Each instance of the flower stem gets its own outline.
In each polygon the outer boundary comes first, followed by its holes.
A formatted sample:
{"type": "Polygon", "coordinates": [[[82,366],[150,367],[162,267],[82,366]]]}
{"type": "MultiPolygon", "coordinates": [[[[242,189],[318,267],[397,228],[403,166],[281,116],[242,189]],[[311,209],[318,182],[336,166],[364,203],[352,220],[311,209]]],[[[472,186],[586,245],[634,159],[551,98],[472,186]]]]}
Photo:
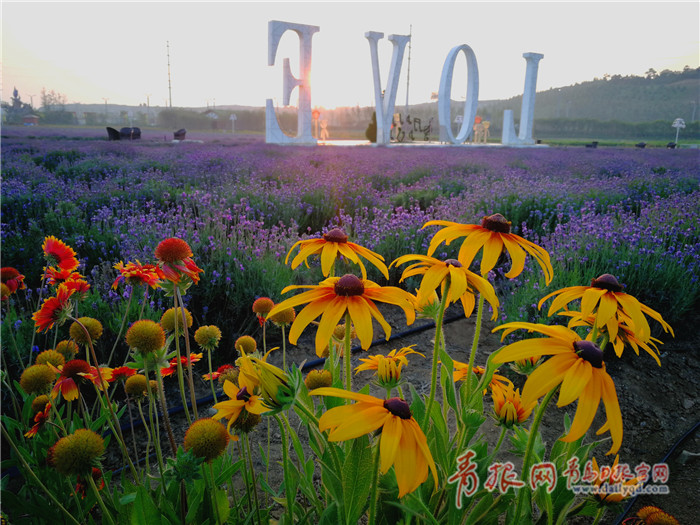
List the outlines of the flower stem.
{"type": "Polygon", "coordinates": [[[133,287],[128,299],[126,308],[119,331],[117,335],[113,346],[109,356],[107,362],[106,366],[109,367],[111,363],[116,349],[119,343],[122,334],[128,319],[128,316],[133,296],[133,287]]]}
{"type": "Polygon", "coordinates": [[[281,325],[282,337],[283,361],[283,369],[286,373],[287,371],[286,358],[286,342],[285,325],[283,324],[281,325]]]}
{"type": "Polygon", "coordinates": [[[149,422],[153,432],[154,442],[159,470],[162,479],[164,469],[162,450],[160,441],[159,424],[157,417],[157,410],[149,378],[148,362],[144,359],[144,374],[146,377],[146,383],[149,406],[149,422]],[[156,420],[154,427],[154,412],[156,420]]]}
{"type": "Polygon", "coordinates": [[[174,337],[176,350],[177,364],[177,372],[178,382],[183,408],[189,425],[192,425],[192,419],[187,404],[184,383],[184,376],[182,364],[179,340],[179,319],[177,314],[178,310],[178,297],[177,293],[174,297],[174,337]]]}
{"type": "Polygon", "coordinates": [[[156,366],[157,385],[163,419],[173,455],[177,454],[177,448],[170,422],[164,390],[163,383],[163,379],[159,368],[156,366]]]}
{"type": "Polygon", "coordinates": [[[595,516],[594,521],[592,525],[596,525],[601,522],[600,521],[604,515],[606,510],[604,506],[601,506],[599,510],[597,512],[595,516]]]}
{"type": "Polygon", "coordinates": [[[218,401],[214,384],[212,366],[211,354],[211,350],[207,350],[208,357],[209,379],[212,392],[215,405],[218,401]]]}
{"type": "Polygon", "coordinates": [[[258,523],[259,525],[263,525],[262,524],[260,513],[260,508],[257,489],[257,484],[255,476],[255,472],[253,463],[248,434],[245,432],[244,437],[245,447],[249,465],[249,469],[251,474],[255,507],[258,523]]]}
{"type": "MultiPolygon", "coordinates": [[[[218,507],[217,501],[216,490],[216,486],[214,477],[213,468],[211,462],[207,462],[208,466],[209,476],[208,483],[211,483],[210,491],[211,493],[211,501],[215,517],[216,515],[216,524],[219,525],[222,523],[218,507]]],[[[204,463],[202,467],[204,470],[204,463]]]]}
{"type": "Polygon", "coordinates": [[[276,413],[274,417],[278,424],[282,438],[283,471],[283,476],[285,487],[286,504],[289,521],[289,523],[294,523],[294,503],[296,494],[293,494],[290,489],[292,484],[290,475],[290,467],[289,462],[287,433],[286,432],[285,426],[276,413]]]}
{"type": "Polygon", "coordinates": [[[195,420],[198,419],[198,414],[194,384],[191,357],[191,353],[188,329],[182,298],[180,294],[179,288],[175,287],[176,296],[178,301],[182,308],[181,313],[183,324],[186,352],[188,376],[188,384],[190,391],[190,397],[195,420]]]}
{"type": "Polygon", "coordinates": [[[441,340],[444,315],[450,290],[450,280],[448,276],[445,282],[445,286],[442,295],[441,301],[438,312],[436,316],[436,326],[431,373],[430,393],[426,407],[425,418],[426,423],[430,421],[430,412],[435,398],[437,382],[437,367],[439,358],[440,340],[441,340]]]}
{"type": "MultiPolygon", "coordinates": [[[[150,462],[149,458],[150,454],[150,448],[152,436],[148,425],[145,419],[142,408],[140,399],[137,399],[137,405],[138,409],[147,437],[145,460],[146,470],[144,475],[144,479],[148,472],[150,472],[150,462]]],[[[152,414],[149,410],[149,415],[152,424],[152,414]]]]}
{"type": "Polygon", "coordinates": [[[372,470],[372,474],[371,489],[369,503],[369,519],[368,521],[369,525],[374,525],[376,521],[379,477],[380,446],[378,442],[375,446],[372,470]]]}
{"type": "Polygon", "coordinates": [[[344,349],[343,357],[345,366],[345,376],[346,390],[352,391],[352,376],[351,353],[351,319],[348,311],[345,314],[345,326],[344,349]]]}
{"type": "Polygon", "coordinates": [[[507,432],[507,427],[503,426],[498,440],[496,445],[491,455],[491,457],[495,457],[502,444],[504,439],[507,432]]]}
{"type": "MultiPolygon", "coordinates": [[[[529,493],[527,482],[529,475],[529,471],[532,463],[534,446],[538,435],[538,429],[544,414],[549,403],[557,389],[556,386],[545,396],[536,412],[529,432],[529,436],[523,461],[522,480],[527,483],[519,490],[516,508],[514,516],[516,520],[519,520],[527,493],[529,493]]],[[[526,522],[529,521],[528,516],[522,517],[526,522]]],[[[528,515],[532,509],[528,509],[528,515]]]]}
{"type": "Polygon", "coordinates": [[[471,388],[473,367],[476,351],[480,336],[484,303],[484,297],[480,293],[475,324],[474,335],[468,363],[467,396],[467,402],[469,403],[471,396],[471,388]]]}
{"type": "Polygon", "coordinates": [[[111,515],[107,509],[94,480],[91,472],[86,475],[86,476],[93,492],[96,498],[102,512],[102,517],[106,520],[109,525],[115,525],[111,515]]]}
{"type": "MultiPolygon", "coordinates": [[[[34,309],[35,311],[40,308],[41,304],[46,276],[46,272],[44,270],[42,273],[42,277],[39,288],[39,293],[36,308],[34,309]]],[[[29,347],[29,357],[27,366],[31,366],[32,356],[33,349],[37,331],[32,330],[32,338],[29,347]]]]}
{"type": "Polygon", "coordinates": [[[80,525],[80,522],[75,519],[61,504],[56,498],[42,482],[33,471],[23,456],[18,449],[14,441],[6,430],[4,425],[0,425],[0,429],[5,439],[10,445],[16,456],[33,482],[37,484],[45,493],[52,502],[57,506],[70,522],[76,525],[80,525]]]}
{"type": "Polygon", "coordinates": [[[116,436],[122,452],[130,468],[133,478],[138,483],[140,479],[127,450],[119,420],[116,415],[109,396],[108,388],[104,386],[106,382],[103,378],[101,369],[100,369],[91,337],[86,327],[80,322],[73,317],[73,321],[77,322],[83,331],[87,339],[89,349],[95,364],[99,384],[95,389],[99,400],[103,408],[106,403],[112,421],[107,419],[109,425],[111,429],[116,436]]]}

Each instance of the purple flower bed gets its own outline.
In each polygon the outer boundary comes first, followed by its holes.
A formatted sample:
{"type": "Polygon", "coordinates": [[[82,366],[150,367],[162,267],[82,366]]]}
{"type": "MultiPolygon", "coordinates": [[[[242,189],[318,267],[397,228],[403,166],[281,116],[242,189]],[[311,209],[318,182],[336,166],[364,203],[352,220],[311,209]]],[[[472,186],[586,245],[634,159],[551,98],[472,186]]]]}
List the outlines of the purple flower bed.
{"type": "MultiPolygon", "coordinates": [[[[214,323],[212,309],[222,316],[239,316],[248,311],[255,296],[268,295],[277,300],[282,287],[300,276],[284,267],[284,257],[293,243],[304,236],[315,236],[332,226],[344,226],[353,240],[381,253],[389,262],[402,253],[424,253],[434,229],[420,230],[426,220],[439,219],[476,223],[483,215],[500,212],[513,222],[514,231],[543,244],[566,279],[583,279],[604,265],[628,282],[637,280],[634,265],[643,259],[664,261],[658,272],[679,268],[692,284],[691,301],[698,301],[700,152],[696,150],[547,148],[527,149],[436,147],[299,147],[266,145],[261,138],[202,134],[203,143],[170,144],[159,132],[146,133],[141,141],[109,143],[103,130],[81,130],[5,128],[2,148],[3,264],[20,268],[32,289],[39,285],[41,241],[47,235],[55,235],[74,247],[82,258],[81,272],[92,278],[93,289],[108,303],[122,299],[108,289],[116,274],[110,267],[120,260],[150,262],[155,245],[166,236],[180,236],[191,244],[198,264],[205,270],[203,282],[188,295],[197,315],[214,323]]],[[[507,312],[510,321],[518,313],[507,312]]]]}

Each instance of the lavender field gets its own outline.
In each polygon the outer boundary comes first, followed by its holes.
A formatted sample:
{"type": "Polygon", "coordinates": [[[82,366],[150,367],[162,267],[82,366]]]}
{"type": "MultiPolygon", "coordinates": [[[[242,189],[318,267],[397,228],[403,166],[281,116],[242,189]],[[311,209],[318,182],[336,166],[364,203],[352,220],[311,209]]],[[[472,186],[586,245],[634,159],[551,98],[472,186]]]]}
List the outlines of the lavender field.
{"type": "MultiPolygon", "coordinates": [[[[526,149],[435,147],[289,147],[266,145],[262,138],[247,136],[202,135],[203,143],[170,144],[158,133],[135,142],[108,142],[99,130],[48,130],[3,128],[2,161],[2,264],[20,269],[35,301],[42,267],[41,242],[51,234],[72,245],[81,256],[81,271],[91,283],[91,297],[85,304],[94,316],[125,307],[122,295],[131,291],[110,289],[117,274],[112,265],[120,261],[152,262],[155,245],[168,236],[182,237],[192,246],[197,264],[205,270],[202,280],[185,298],[198,324],[213,323],[229,327],[225,344],[257,327],[249,308],[256,297],[267,295],[277,301],[283,287],[300,278],[283,263],[288,250],[298,239],[317,235],[334,226],[342,226],[353,240],[383,255],[387,263],[405,253],[424,253],[434,229],[420,229],[427,220],[439,219],[471,223],[499,211],[512,222],[514,232],[542,245],[551,253],[555,278],[550,289],[582,284],[603,273],[614,273],[629,292],[661,312],[672,324],[697,305],[700,288],[700,159],[698,150],[548,148],[526,149]]],[[[536,301],[542,294],[541,274],[526,270],[519,278],[500,287],[501,293],[516,296],[503,302],[502,321],[536,320],[536,301]]],[[[32,326],[21,317],[13,320],[19,337],[31,338],[32,326]]],[[[152,312],[161,312],[167,299],[156,293],[150,298],[152,312]]],[[[392,268],[391,284],[398,284],[399,272],[392,268]]],[[[370,278],[385,283],[384,278],[370,270],[370,278]]],[[[107,339],[119,326],[105,326],[107,339]]]]}

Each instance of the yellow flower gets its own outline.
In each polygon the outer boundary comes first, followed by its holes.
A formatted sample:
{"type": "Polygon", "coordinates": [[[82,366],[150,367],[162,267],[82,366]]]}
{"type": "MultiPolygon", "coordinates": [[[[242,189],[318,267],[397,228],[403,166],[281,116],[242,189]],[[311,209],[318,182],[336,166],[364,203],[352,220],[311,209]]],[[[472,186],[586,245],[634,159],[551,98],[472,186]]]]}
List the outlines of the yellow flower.
{"type": "Polygon", "coordinates": [[[310,239],[297,241],[290,250],[285,260],[286,265],[295,247],[299,246],[299,253],[292,259],[291,268],[294,269],[304,262],[312,255],[320,254],[322,272],[324,277],[328,276],[338,256],[343,256],[354,263],[360,266],[363,279],[366,279],[366,269],[360,257],[364,258],[380,270],[387,280],[390,278],[382,256],[357,244],[348,241],[348,237],[342,229],[334,228],[326,233],[320,238],[310,239]]]}
{"type": "Polygon", "coordinates": [[[372,319],[377,320],[384,330],[387,340],[391,333],[391,328],[377,308],[373,301],[379,301],[399,306],[403,309],[409,325],[415,320],[415,312],[410,294],[396,287],[382,287],[371,281],[347,274],[342,277],[333,277],[322,281],[319,285],[301,286],[287,286],[281,293],[298,288],[307,288],[311,289],[279,303],[269,314],[273,315],[287,308],[308,303],[298,314],[290,329],[289,339],[292,344],[296,343],[304,328],[320,315],[322,315],[316,335],[315,344],[317,355],[326,347],[336,326],[348,311],[364,350],[370,347],[373,337],[372,319]]]}
{"type": "Polygon", "coordinates": [[[396,386],[401,378],[401,371],[403,367],[408,364],[408,359],[405,357],[410,354],[416,354],[425,357],[424,355],[416,351],[411,348],[416,345],[393,350],[386,356],[380,354],[359,359],[363,363],[356,368],[356,373],[366,370],[375,370],[379,380],[385,388],[396,386]]]}
{"type": "Polygon", "coordinates": [[[596,479],[593,484],[599,489],[595,494],[596,499],[603,504],[618,504],[630,494],[633,488],[642,485],[641,476],[626,480],[621,480],[618,465],[619,457],[617,454],[611,468],[606,476],[598,466],[595,456],[592,459],[592,468],[596,475],[596,479]],[[615,493],[609,493],[604,489],[609,489],[618,483],[627,488],[624,493],[619,492],[615,493]]]}
{"type": "Polygon", "coordinates": [[[66,475],[83,474],[90,471],[95,461],[103,454],[105,446],[103,438],[98,434],[91,430],[87,429],[78,429],[74,433],[60,439],[49,449],[47,461],[53,467],[62,474],[66,475]]]}
{"type": "Polygon", "coordinates": [[[384,475],[393,464],[401,497],[412,492],[427,480],[430,471],[437,487],[437,471],[425,435],[411,413],[408,403],[400,398],[392,398],[385,401],[371,396],[334,388],[321,388],[311,391],[310,395],[326,395],[354,400],[358,403],[332,408],[323,414],[319,421],[319,430],[324,431],[330,429],[329,441],[342,441],[353,439],[381,428],[380,455],[380,471],[384,475]]]}
{"type": "Polygon", "coordinates": [[[174,306],[165,311],[161,318],[160,323],[164,330],[169,333],[174,332],[177,325],[177,334],[181,336],[184,332],[184,329],[182,316],[183,314],[182,310],[184,310],[185,318],[188,328],[192,327],[193,320],[192,316],[188,309],[181,307],[176,310],[174,306]]]}
{"type": "Polygon", "coordinates": [[[612,446],[607,455],[619,451],[623,434],[622,418],[614,383],[606,370],[602,351],[592,342],[582,340],[577,333],[563,326],[551,326],[522,322],[512,322],[497,327],[493,330],[503,330],[502,339],[517,329],[526,329],[544,334],[550,338],[534,338],[518,341],[499,350],[492,360],[496,364],[519,360],[534,355],[552,355],[527,378],[522,394],[522,402],[527,405],[538,399],[561,383],[561,388],[557,403],[559,407],[565,406],[578,399],[578,403],[575,416],[568,434],[562,440],[566,442],[574,441],[584,435],[591,425],[601,400],[605,406],[607,421],[596,433],[601,434],[609,429],[612,439],[612,446]]]}
{"type": "MultiPolygon", "coordinates": [[[[659,358],[660,352],[656,345],[663,344],[660,340],[651,336],[647,342],[643,341],[635,335],[633,328],[630,327],[631,321],[623,312],[618,312],[618,318],[623,322],[618,325],[618,330],[616,336],[610,341],[617,356],[621,357],[625,346],[628,345],[639,355],[639,348],[644,349],[656,362],[658,366],[662,366],[659,358]]],[[[565,316],[572,317],[567,326],[573,328],[580,326],[585,326],[592,327],[595,322],[596,317],[593,313],[584,318],[580,312],[570,311],[563,311],[558,313],[565,316]]]]}
{"type": "Polygon", "coordinates": [[[248,414],[259,415],[271,410],[264,405],[260,396],[254,394],[255,389],[255,385],[247,381],[246,375],[239,374],[240,387],[230,381],[226,381],[223,387],[224,391],[229,398],[229,401],[221,401],[213,406],[218,411],[212,418],[218,420],[226,418],[228,421],[227,428],[228,432],[240,417],[241,420],[236,428],[240,430],[245,430],[239,425],[246,420],[248,414]]]}
{"type": "Polygon", "coordinates": [[[581,299],[581,314],[584,318],[595,313],[595,328],[601,331],[605,330],[611,341],[616,338],[619,326],[629,320],[636,337],[643,342],[648,342],[651,336],[649,325],[644,315],[648,315],[660,323],[665,331],[674,335],[672,328],[666,323],[658,312],[641,303],[633,296],[622,292],[623,288],[614,276],[606,273],[591,281],[591,286],[577,286],[564,288],[549,294],[540,300],[538,308],[549,298],[557,296],[552,302],[548,311],[549,317],[576,299],[581,299]]]}
{"type": "MultiPolygon", "coordinates": [[[[453,360],[454,371],[453,372],[453,383],[465,379],[469,372],[469,368],[468,364],[459,361],[453,360]]],[[[493,391],[494,388],[506,388],[508,387],[513,388],[513,384],[510,379],[502,375],[494,373],[489,384],[493,391]]],[[[472,372],[479,378],[485,374],[486,370],[480,366],[474,366],[472,372]]],[[[486,393],[486,389],[484,389],[484,394],[486,393]]]]}
{"type": "Polygon", "coordinates": [[[103,334],[103,326],[98,320],[90,317],[82,317],[72,323],[69,329],[69,333],[72,339],[78,344],[87,345],[90,340],[94,343],[103,334]]]}
{"type": "Polygon", "coordinates": [[[311,370],[307,375],[304,380],[306,387],[310,390],[323,387],[331,387],[333,380],[331,372],[328,370],[322,369],[320,370],[311,370]]]}
{"type": "Polygon", "coordinates": [[[536,405],[536,400],[527,405],[523,403],[518,389],[513,389],[512,384],[505,387],[492,387],[492,397],[496,418],[501,424],[507,428],[512,428],[512,426],[521,424],[527,420],[536,405]]]}
{"type": "Polygon", "coordinates": [[[427,254],[431,256],[443,241],[448,245],[457,238],[466,236],[458,253],[458,259],[463,265],[468,267],[474,259],[477,253],[483,248],[480,270],[482,276],[487,275],[490,270],[494,268],[504,248],[510,256],[512,263],[510,271],[504,275],[508,278],[515,278],[523,271],[527,253],[531,255],[543,270],[547,285],[552,281],[553,271],[549,255],[543,248],[517,235],[510,233],[511,223],[500,214],[496,214],[482,218],[481,225],[466,225],[448,221],[436,220],[426,222],[423,228],[434,225],[446,227],[435,234],[431,240],[427,254]]]}
{"type": "Polygon", "coordinates": [[[401,281],[409,277],[417,275],[424,275],[418,293],[421,298],[429,298],[439,285],[443,295],[448,276],[450,284],[447,306],[460,299],[464,309],[465,317],[470,317],[475,305],[475,295],[478,291],[491,305],[493,310],[492,320],[496,320],[499,301],[491,284],[483,278],[470,271],[459,261],[452,259],[442,261],[432,257],[414,254],[398,257],[391,265],[401,265],[411,260],[420,261],[407,267],[402,274],[401,281]]]}

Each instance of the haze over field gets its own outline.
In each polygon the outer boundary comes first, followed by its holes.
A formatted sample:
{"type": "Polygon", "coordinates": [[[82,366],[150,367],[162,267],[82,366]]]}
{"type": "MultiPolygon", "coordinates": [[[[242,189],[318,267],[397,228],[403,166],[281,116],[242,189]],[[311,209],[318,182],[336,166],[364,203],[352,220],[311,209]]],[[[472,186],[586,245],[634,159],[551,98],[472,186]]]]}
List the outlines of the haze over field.
{"type": "MultiPolygon", "coordinates": [[[[3,100],[8,100],[15,86],[25,101],[40,106],[42,88],[64,94],[68,102],[163,106],[169,105],[167,42],[169,46],[173,106],[197,107],[234,104],[260,106],[270,97],[281,105],[283,59],[289,56],[293,73],[298,74],[298,38],[290,31],[283,36],[273,67],[267,65],[268,21],[273,19],[318,26],[321,30],[313,38],[312,105],[325,107],[374,105],[370,53],[364,33],[371,30],[386,33],[379,47],[383,84],[387,79],[391,50],[387,35],[412,33],[409,98],[411,104],[425,102],[438,90],[441,70],[448,51],[455,46],[467,43],[475,52],[479,66],[480,100],[505,99],[522,93],[525,65],[522,52],[542,52],[537,88],[541,90],[574,84],[607,74],[642,75],[650,68],[677,70],[700,65],[698,24],[700,5],[696,2],[489,2],[429,3],[425,2],[323,3],[224,2],[220,3],[157,2],[51,2],[45,3],[5,1],[2,8],[3,100]]],[[[464,97],[466,66],[461,58],[454,73],[453,98],[464,97]]],[[[408,48],[402,69],[396,104],[406,103],[408,48]]]]}

